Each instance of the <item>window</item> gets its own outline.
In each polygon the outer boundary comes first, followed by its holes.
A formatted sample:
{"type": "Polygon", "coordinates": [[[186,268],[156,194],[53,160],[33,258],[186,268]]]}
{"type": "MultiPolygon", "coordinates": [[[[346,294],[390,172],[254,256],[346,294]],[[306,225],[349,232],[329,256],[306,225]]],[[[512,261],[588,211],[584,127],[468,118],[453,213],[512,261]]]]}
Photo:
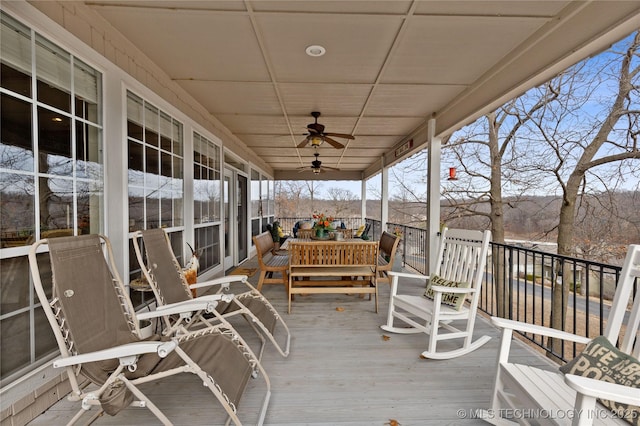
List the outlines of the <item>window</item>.
{"type": "MultiPolygon", "coordinates": [[[[3,253],[0,270],[0,371],[2,383],[8,382],[22,371],[48,358],[57,348],[43,313],[31,296],[31,288],[26,250],[15,250],[41,238],[102,232],[104,204],[102,125],[102,76],[97,70],[6,14],[0,11],[0,200],[0,249],[3,253]]],[[[49,256],[45,252],[39,257],[45,269],[49,256]]]]}
{"type": "MultiPolygon", "coordinates": [[[[127,127],[129,232],[157,228],[183,227],[183,125],[168,114],[140,97],[127,91],[127,127]]],[[[134,253],[132,241],[129,245],[129,279],[140,278],[141,272],[134,253]]],[[[182,229],[168,233],[177,258],[181,261],[183,234],[182,229]]],[[[139,307],[153,300],[152,294],[132,290],[130,295],[134,306],[139,307]]]]}
{"type": "Polygon", "coordinates": [[[127,122],[129,210],[129,231],[167,227],[183,226],[183,125],[158,108],[128,91],[127,96],[127,122]]]}
{"type": "Polygon", "coordinates": [[[194,200],[195,248],[200,254],[200,273],[209,270],[221,263],[220,252],[221,191],[221,148],[195,131],[193,135],[194,147],[194,200]]]}
{"type": "Polygon", "coordinates": [[[194,133],[194,219],[196,224],[220,222],[221,184],[220,147],[214,144],[210,141],[197,133],[194,133]]]}
{"type": "Polygon", "coordinates": [[[272,180],[268,180],[267,176],[262,176],[261,189],[261,197],[263,205],[263,210],[262,215],[266,223],[271,223],[275,220],[274,216],[275,214],[274,209],[275,203],[274,205],[273,194],[274,183],[272,180]]]}
{"type": "Polygon", "coordinates": [[[251,199],[251,235],[254,236],[260,234],[264,226],[262,224],[262,204],[260,186],[260,173],[252,168],[251,173],[250,195],[251,199]]]}

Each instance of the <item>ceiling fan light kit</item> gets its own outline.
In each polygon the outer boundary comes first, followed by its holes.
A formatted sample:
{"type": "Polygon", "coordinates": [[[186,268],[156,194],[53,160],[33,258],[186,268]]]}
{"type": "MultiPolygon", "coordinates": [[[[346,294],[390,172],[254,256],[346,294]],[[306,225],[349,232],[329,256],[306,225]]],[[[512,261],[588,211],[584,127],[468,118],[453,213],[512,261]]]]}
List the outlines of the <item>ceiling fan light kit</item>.
{"type": "Polygon", "coordinates": [[[310,140],[312,147],[316,148],[318,147],[322,144],[323,140],[321,137],[317,136],[312,136],[310,140]]]}
{"type": "Polygon", "coordinates": [[[322,161],[319,160],[319,154],[316,149],[316,151],[313,155],[315,156],[315,160],[311,162],[311,167],[304,166],[297,169],[301,172],[308,170],[311,170],[314,174],[318,174],[323,173],[327,170],[339,171],[340,169],[332,167],[326,166],[322,166],[322,161]]]}
{"type": "Polygon", "coordinates": [[[345,146],[332,138],[335,137],[343,138],[352,140],[355,139],[352,135],[346,134],[324,132],[325,126],[317,122],[321,114],[320,112],[315,111],[311,113],[315,120],[314,122],[307,125],[308,134],[304,140],[296,146],[301,149],[311,142],[312,147],[316,148],[324,142],[326,142],[337,149],[343,149],[345,146]]]}

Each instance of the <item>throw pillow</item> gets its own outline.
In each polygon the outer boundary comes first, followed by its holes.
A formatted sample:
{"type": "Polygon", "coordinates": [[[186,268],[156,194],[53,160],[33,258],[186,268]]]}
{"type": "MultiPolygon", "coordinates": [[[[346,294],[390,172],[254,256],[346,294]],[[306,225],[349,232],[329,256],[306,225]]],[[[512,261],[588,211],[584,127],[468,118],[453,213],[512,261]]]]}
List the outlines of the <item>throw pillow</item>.
{"type": "MultiPolygon", "coordinates": [[[[628,386],[632,388],[640,388],[640,362],[632,356],[620,351],[604,336],[599,336],[589,342],[581,353],[571,361],[559,369],[564,373],[587,377],[628,386]]],[[[614,401],[597,399],[600,403],[612,411],[615,416],[622,418],[633,425],[640,426],[640,407],[623,404],[614,401]]]]}
{"type": "MultiPolygon", "coordinates": [[[[445,279],[435,275],[430,278],[424,296],[430,299],[434,299],[435,296],[431,286],[443,286],[457,288],[469,288],[471,283],[461,282],[457,282],[445,279]]],[[[453,307],[457,310],[460,310],[465,300],[467,294],[451,293],[442,293],[442,303],[453,307]]]]}
{"type": "Polygon", "coordinates": [[[359,237],[358,238],[362,236],[362,232],[363,233],[366,226],[367,225],[363,224],[357,230],[355,234],[355,237],[359,237]]]}
{"type": "Polygon", "coordinates": [[[308,221],[305,221],[301,223],[299,229],[312,229],[313,225],[312,222],[308,221]]]}

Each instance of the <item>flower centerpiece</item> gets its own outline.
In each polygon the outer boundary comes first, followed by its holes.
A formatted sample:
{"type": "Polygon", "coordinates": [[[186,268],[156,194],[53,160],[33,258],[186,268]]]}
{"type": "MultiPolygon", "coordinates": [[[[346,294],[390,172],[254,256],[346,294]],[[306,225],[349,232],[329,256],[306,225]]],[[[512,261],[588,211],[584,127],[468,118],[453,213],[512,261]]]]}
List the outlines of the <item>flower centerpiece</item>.
{"type": "Polygon", "coordinates": [[[316,237],[321,238],[328,238],[328,233],[335,230],[331,226],[333,219],[332,217],[329,217],[324,214],[314,214],[313,217],[315,223],[313,228],[315,232],[316,237]]]}

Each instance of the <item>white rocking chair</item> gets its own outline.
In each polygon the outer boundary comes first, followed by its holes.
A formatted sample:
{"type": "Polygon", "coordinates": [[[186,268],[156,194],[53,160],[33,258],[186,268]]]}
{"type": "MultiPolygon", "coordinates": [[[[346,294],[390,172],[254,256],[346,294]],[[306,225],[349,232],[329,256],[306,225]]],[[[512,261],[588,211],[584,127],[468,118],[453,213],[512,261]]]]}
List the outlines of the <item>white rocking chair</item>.
{"type": "Polygon", "coordinates": [[[425,333],[429,336],[428,349],[422,353],[422,358],[439,359],[449,359],[466,354],[485,344],[491,337],[483,336],[472,342],[476,313],[491,235],[490,231],[477,231],[453,229],[445,229],[442,234],[438,255],[439,260],[435,272],[429,276],[397,272],[388,272],[392,279],[389,309],[386,324],[381,326],[382,330],[402,334],[425,333]],[[429,280],[428,291],[420,295],[400,294],[399,289],[399,278],[429,280]],[[452,339],[463,339],[463,344],[461,348],[443,351],[436,350],[438,342],[452,339]],[[412,327],[395,326],[393,320],[397,318],[412,327]],[[458,326],[461,321],[463,326],[458,326]]]}
{"type": "Polygon", "coordinates": [[[637,283],[640,276],[640,245],[630,245],[617,286],[603,336],[594,339],[542,326],[499,318],[491,318],[495,326],[503,328],[490,410],[484,416],[490,423],[497,424],[513,423],[513,418],[506,419],[500,414],[511,413],[518,409],[543,410],[547,413],[558,414],[552,419],[555,424],[589,425],[594,424],[629,424],[622,418],[626,416],[631,424],[640,424],[640,364],[637,359],[640,355],[640,292],[637,283]],[[514,330],[558,339],[587,345],[584,351],[562,369],[568,373],[516,363],[508,359],[514,330]],[[596,405],[597,401],[610,406],[596,405]],[[606,371],[616,372],[610,377],[606,371]],[[618,411],[615,416],[611,409],[618,411]],[[600,379],[593,377],[604,376],[600,379]]]}

